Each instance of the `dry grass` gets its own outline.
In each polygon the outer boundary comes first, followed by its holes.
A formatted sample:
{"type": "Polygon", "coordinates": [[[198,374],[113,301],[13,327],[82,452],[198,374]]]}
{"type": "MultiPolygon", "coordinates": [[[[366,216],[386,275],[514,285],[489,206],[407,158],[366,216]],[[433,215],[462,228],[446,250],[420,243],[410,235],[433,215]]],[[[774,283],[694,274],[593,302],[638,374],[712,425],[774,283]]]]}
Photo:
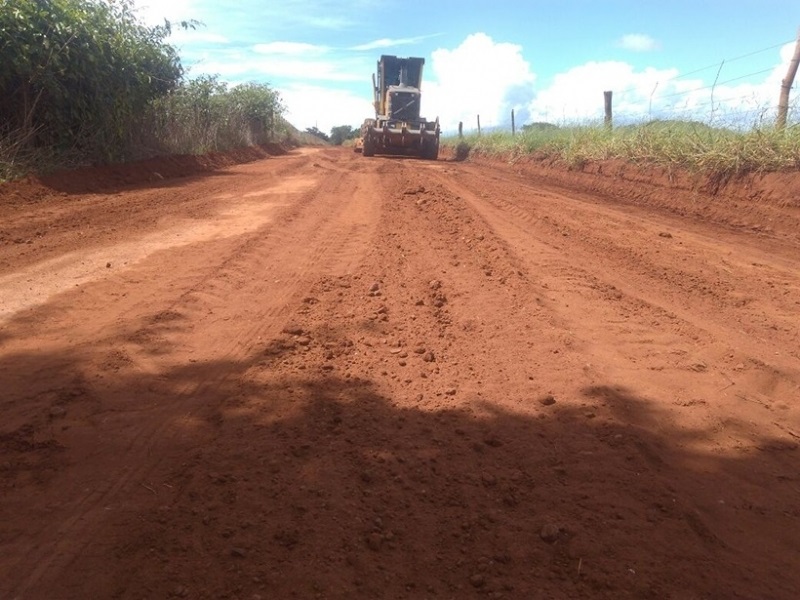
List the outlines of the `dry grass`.
{"type": "Polygon", "coordinates": [[[769,128],[740,131],[710,127],[701,123],[673,121],[621,127],[611,130],[599,125],[542,128],[525,130],[514,136],[507,132],[497,132],[481,135],[466,136],[463,141],[453,138],[446,141],[452,147],[467,144],[471,153],[512,157],[535,155],[556,159],[572,166],[579,166],[590,161],[617,159],[636,163],[686,168],[691,170],[722,176],[727,176],[744,173],[800,169],[800,124],[781,131],[769,128]]]}

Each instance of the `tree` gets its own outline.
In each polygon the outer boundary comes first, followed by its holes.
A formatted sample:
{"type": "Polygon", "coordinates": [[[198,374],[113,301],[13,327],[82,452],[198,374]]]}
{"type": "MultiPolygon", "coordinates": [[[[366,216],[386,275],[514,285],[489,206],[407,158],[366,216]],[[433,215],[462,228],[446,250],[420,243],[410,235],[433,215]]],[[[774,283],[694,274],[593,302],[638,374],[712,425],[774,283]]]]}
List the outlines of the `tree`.
{"type": "Polygon", "coordinates": [[[315,126],[306,129],[305,131],[309,134],[319,138],[327,142],[330,141],[330,137],[328,135],[321,131],[315,126]]]}
{"type": "Polygon", "coordinates": [[[360,130],[347,125],[333,127],[331,130],[330,142],[335,145],[342,145],[344,141],[358,137],[360,130]]]}
{"type": "MultiPolygon", "coordinates": [[[[67,150],[98,158],[111,158],[120,154],[133,122],[152,100],[176,88],[181,80],[183,71],[176,50],[165,41],[171,30],[170,23],[152,28],[141,24],[135,14],[133,0],[102,1],[98,0],[5,0],[0,11],[0,123],[0,133],[15,133],[25,139],[30,146],[67,150]]],[[[179,26],[194,26],[191,21],[179,26]]]]}

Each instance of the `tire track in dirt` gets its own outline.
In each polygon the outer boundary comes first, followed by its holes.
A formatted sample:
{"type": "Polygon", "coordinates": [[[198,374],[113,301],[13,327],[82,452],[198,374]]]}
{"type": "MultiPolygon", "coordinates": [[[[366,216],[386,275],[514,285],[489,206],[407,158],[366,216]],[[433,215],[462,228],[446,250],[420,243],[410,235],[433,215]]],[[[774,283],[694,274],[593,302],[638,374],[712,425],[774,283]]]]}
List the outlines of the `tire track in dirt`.
{"type": "MultiPolygon", "coordinates": [[[[61,443],[70,464],[55,465],[42,482],[23,482],[2,499],[2,508],[24,518],[16,533],[1,525],[0,595],[25,589],[27,597],[121,597],[515,598],[520,597],[793,597],[796,463],[790,445],[792,411],[780,413],[776,397],[790,393],[786,378],[743,346],[732,358],[717,355],[734,344],[726,336],[737,324],[717,317],[707,328],[703,316],[728,309],[729,288],[699,292],[722,261],[700,259],[714,230],[694,224],[694,237],[683,239],[691,265],[651,242],[666,221],[587,200],[576,203],[479,166],[359,157],[327,148],[301,157],[284,175],[319,183],[283,201],[271,222],[250,233],[173,248],[16,317],[5,330],[2,378],[17,395],[1,406],[12,418],[39,427],[28,444],[42,461],[51,460],[41,443],[61,443]],[[48,408],[70,385],[83,394],[65,403],[66,415],[46,417],[48,408]],[[686,274],[697,279],[683,287],[657,275],[659,249],[677,281],[686,274]],[[746,392],[742,418],[726,394],[746,392]]],[[[267,165],[249,167],[216,192],[224,202],[271,200],[266,182],[275,172],[267,165]]],[[[791,279],[791,256],[768,262],[791,279]]],[[[758,269],[730,261],[731,269],[745,268],[745,281],[758,269]]],[[[792,338],[786,333],[775,345],[785,350],[792,338]]],[[[776,307],[780,288],[764,301],[776,307]]],[[[737,261],[756,255],[741,249],[737,261]]]]}
{"type": "MultiPolygon", "coordinates": [[[[279,331],[297,303],[320,273],[346,272],[355,266],[365,251],[378,215],[378,205],[372,197],[371,188],[378,189],[377,180],[361,179],[355,187],[341,173],[335,177],[328,177],[283,219],[291,224],[269,236],[262,231],[246,235],[244,242],[236,242],[228,257],[172,303],[155,314],[181,318],[203,333],[203,343],[211,347],[206,357],[200,348],[193,348],[196,359],[201,364],[213,355],[213,361],[198,380],[169,387],[170,403],[149,413],[134,431],[126,431],[127,443],[123,450],[129,462],[138,465],[101,490],[83,496],[69,507],[70,515],[61,520],[56,543],[37,545],[34,553],[20,556],[20,564],[36,565],[24,582],[11,590],[11,594],[34,593],[92,544],[92,529],[102,526],[104,508],[119,501],[121,495],[133,491],[138,483],[148,481],[148,474],[158,466],[160,449],[170,447],[173,437],[194,420],[194,411],[208,409],[197,403],[198,398],[211,397],[238,373],[236,365],[246,361],[263,343],[264,338],[279,331]],[[275,285],[266,284],[252,275],[260,270],[268,272],[275,285]],[[244,318],[240,315],[242,299],[251,305],[252,312],[244,318]],[[238,304],[230,305],[230,297],[237,297],[238,304]],[[86,540],[83,544],[75,544],[76,539],[86,540]]],[[[126,355],[129,371],[155,377],[175,366],[154,358],[147,346],[191,348],[191,334],[177,330],[147,341],[139,350],[128,344],[126,355]]],[[[143,331],[133,333],[134,340],[148,330],[147,324],[143,331]]],[[[45,534],[52,536],[52,523],[45,534]]],[[[130,317],[121,317],[120,322],[128,321],[130,317]]]]}
{"type": "MultiPolygon", "coordinates": [[[[768,378],[782,382],[776,391],[791,393],[797,389],[800,378],[797,363],[800,334],[791,324],[797,314],[791,290],[800,283],[796,275],[792,276],[786,257],[777,257],[773,264],[782,265],[787,291],[763,294],[772,304],[764,314],[751,309],[739,311],[736,328],[719,321],[717,316],[723,314],[727,317],[736,309],[737,301],[724,303],[725,312],[721,312],[719,302],[708,303],[706,296],[719,293],[720,286],[731,290],[756,286],[767,289],[759,279],[722,282],[716,266],[695,270],[697,274],[673,273],[641,252],[632,252],[616,240],[612,244],[595,232],[619,228],[630,229],[640,248],[644,247],[646,238],[657,239],[664,226],[660,222],[650,223],[627,213],[624,217],[562,196],[542,197],[540,192],[532,190],[531,194],[539,199],[534,203],[524,196],[512,200],[485,187],[480,196],[473,194],[466,185],[459,184],[452,188],[485,214],[489,206],[497,207],[488,217],[506,232],[515,232],[517,252],[528,255],[544,272],[559,271],[558,280],[572,282],[578,298],[594,292],[600,302],[587,304],[586,310],[604,310],[610,302],[611,310],[584,321],[577,329],[600,325],[591,337],[616,320],[614,315],[620,311],[627,315],[621,322],[622,339],[629,339],[628,361],[651,353],[636,340],[643,340],[651,346],[654,333],[665,329],[665,322],[672,332],[663,334],[682,338],[686,352],[675,357],[665,356],[660,368],[705,371],[704,363],[722,362],[729,373],[740,363],[750,370],[764,371],[768,378]],[[634,331],[627,331],[631,319],[641,321],[634,331]],[[577,267],[574,260],[579,254],[587,267],[577,267]],[[591,229],[575,225],[587,222],[598,223],[591,229]],[[775,353],[776,342],[787,351],[781,355],[775,353]],[[612,262],[619,267],[615,272],[608,269],[612,262]],[[572,214],[570,227],[563,217],[572,214]],[[746,354],[737,350],[744,347],[751,348],[746,354]],[[603,281],[598,280],[594,273],[602,273],[603,281]],[[582,210],[594,215],[588,220],[582,210]],[[682,289],[684,293],[676,296],[675,289],[682,289]]],[[[682,232],[676,234],[685,240],[692,262],[725,261],[716,257],[719,246],[682,232]]],[[[665,349],[674,347],[675,337],[663,341],[665,349]]],[[[730,383],[729,375],[722,374],[721,387],[730,383]]],[[[743,247],[740,261],[748,260],[743,247]]]]}
{"type": "MultiPolygon", "coordinates": [[[[548,304],[562,319],[574,340],[589,364],[585,365],[597,380],[628,387],[649,398],[666,398],[663,422],[647,425],[656,434],[675,427],[700,427],[724,434],[696,440],[689,446],[701,451],[722,452],[753,441],[752,426],[754,416],[748,402],[727,403],[723,412],[716,401],[725,391],[742,399],[755,401],[769,388],[770,397],[762,403],[767,410],[757,418],[759,432],[767,432],[787,448],[796,447],[796,441],[773,422],[776,417],[797,423],[797,407],[785,400],[796,396],[800,387],[795,362],[775,357],[775,345],[769,346],[721,323],[697,304],[690,308],[676,307],[657,282],[646,290],[637,279],[610,268],[612,256],[591,254],[591,235],[574,229],[565,241],[544,237],[531,225],[539,219],[547,220],[552,207],[538,207],[528,211],[485,185],[477,195],[462,178],[439,176],[436,181],[455,198],[465,201],[509,247],[514,258],[529,266],[525,270],[547,290],[548,304]],[[615,339],[613,346],[595,343],[610,335],[615,339]],[[581,246],[588,242],[590,253],[581,246]]],[[[697,504],[686,507],[687,524],[699,525],[715,539],[713,519],[706,522],[702,514],[714,513],[713,499],[697,498],[697,504]]],[[[750,480],[749,496],[756,497],[762,495],[761,477],[738,473],[736,478],[750,480]]],[[[783,472],[791,472],[794,458],[778,451],[773,460],[783,472]]],[[[605,228],[607,219],[583,217],[583,222],[605,228]]],[[[788,341],[776,347],[794,353],[793,331],[788,341]]],[[[788,542],[784,529],[778,526],[773,533],[788,542]]],[[[730,548],[746,542],[729,537],[730,548]]],[[[558,216],[571,209],[563,208],[558,216]]]]}
{"type": "MultiPolygon", "coordinates": [[[[179,469],[167,480],[181,483],[169,510],[144,514],[145,528],[126,523],[138,537],[118,550],[141,571],[112,578],[125,590],[142,590],[157,597],[175,588],[207,599],[232,594],[313,595],[323,589],[329,597],[412,598],[423,590],[448,597],[531,596],[665,597],[666,562],[679,573],[709,572],[739,559],[697,498],[685,493],[687,455],[636,428],[664,424],[641,419],[636,405],[661,401],[618,389],[610,375],[583,370],[593,340],[584,340],[543,283],[565,277],[568,285],[600,302],[594,280],[583,285],[581,272],[529,261],[506,230],[480,214],[448,187],[434,183],[416,161],[382,161],[381,184],[387,191],[372,246],[355,273],[321,278],[311,288],[312,301],[295,313],[296,333],[276,336],[263,363],[253,363],[240,383],[243,393],[221,411],[218,435],[207,444],[193,469],[179,469]],[[539,530],[548,518],[564,524],[553,547],[541,544],[539,530]],[[195,539],[188,553],[170,552],[170,539],[195,539]],[[226,477],[242,460],[253,467],[245,480],[226,477]],[[624,540],[646,535],[649,560],[624,540]],[[204,559],[213,562],[201,582],[191,576],[204,559]],[[537,430],[561,406],[558,426],[537,430]],[[570,588],[580,556],[587,573],[570,588]],[[603,551],[586,547],[597,535],[605,541],[603,551]],[[491,416],[511,413],[520,418],[495,423],[491,416]],[[239,548],[237,558],[224,557],[226,544],[239,548]],[[621,565],[636,566],[636,582],[630,575],[621,565]],[[245,438],[242,446],[230,442],[234,434],[245,438]],[[602,468],[605,460],[616,461],[614,469],[602,468]]],[[[652,408],[658,418],[669,412],[652,408]]]]}
{"type": "MultiPolygon", "coordinates": [[[[529,289],[518,279],[484,289],[480,298],[471,298],[474,282],[485,279],[484,263],[506,268],[501,260],[494,260],[488,247],[475,250],[476,263],[451,257],[459,249],[462,215],[446,199],[418,188],[424,179],[414,175],[413,167],[393,163],[380,183],[387,190],[377,237],[357,274],[321,279],[311,293],[318,300],[296,315],[298,328],[308,339],[306,346],[296,347],[284,335],[273,341],[276,349],[291,347],[263,366],[254,365],[248,375],[261,383],[254,388],[272,390],[275,395],[288,388],[293,402],[286,407],[255,394],[223,420],[235,423],[237,414],[252,412],[279,424],[296,412],[305,384],[314,390],[313,403],[333,394],[347,406],[348,423],[358,423],[359,442],[351,442],[345,464],[371,463],[370,455],[377,446],[386,460],[409,462],[440,456],[445,465],[454,453],[468,464],[475,452],[469,444],[484,446],[484,438],[465,433],[457,448],[448,451],[447,411],[463,410],[476,416],[493,413],[494,395],[503,406],[528,400],[531,384],[525,373],[509,373],[499,358],[506,343],[521,345],[520,360],[527,358],[526,334],[505,319],[529,289]],[[442,429],[428,432],[443,448],[435,452],[418,450],[419,439],[400,440],[390,432],[370,429],[381,399],[362,395],[360,382],[367,382],[391,403],[406,407],[414,421],[412,405],[432,414],[443,411],[442,429]],[[482,302],[495,307],[499,314],[475,319],[474,307],[482,302]]],[[[332,490],[342,522],[355,531],[343,533],[330,520],[292,514],[276,517],[278,531],[263,530],[254,543],[268,566],[266,542],[277,535],[281,545],[291,549],[299,539],[319,539],[320,546],[309,541],[302,561],[292,561],[270,590],[278,598],[308,587],[308,576],[301,563],[320,565],[314,576],[328,568],[339,543],[346,548],[361,544],[362,535],[374,540],[375,533],[353,519],[346,506],[360,497],[351,480],[367,477],[353,467],[340,474],[341,447],[324,435],[329,416],[320,410],[318,427],[323,430],[309,438],[320,444],[332,443],[331,451],[303,449],[302,440],[292,450],[303,459],[289,485],[270,485],[268,493],[282,498],[281,506],[307,505],[303,492],[319,475],[334,472],[337,483],[332,490]],[[331,529],[330,536],[320,540],[318,531],[331,529]]],[[[501,454],[508,462],[487,455],[484,468],[497,474],[496,493],[487,493],[485,498],[470,498],[472,479],[454,482],[447,501],[452,503],[453,521],[441,520],[420,534],[417,520],[430,518],[423,508],[440,498],[423,498],[416,508],[396,498],[397,490],[419,485],[439,490],[442,486],[413,469],[408,482],[365,504],[385,515],[382,528],[394,523],[406,540],[408,555],[432,565],[462,524],[477,520],[471,513],[485,514],[501,498],[525,511],[513,494],[529,494],[535,483],[523,471],[524,459],[510,451],[501,454]],[[413,535],[400,525],[405,521],[416,526],[413,535]]],[[[509,511],[494,528],[498,535],[475,543],[476,549],[457,569],[460,579],[468,569],[480,569],[479,555],[491,551],[524,559],[524,550],[511,538],[513,514],[509,511]]],[[[223,466],[231,451],[220,434],[218,446],[211,446],[204,455],[215,473],[227,471],[223,466]]],[[[370,582],[380,574],[367,566],[351,576],[368,579],[362,593],[370,597],[385,596],[370,582]]],[[[489,448],[516,439],[507,431],[483,432],[489,448]]],[[[234,580],[197,591],[208,598],[221,595],[224,589],[239,584],[234,580]]],[[[195,480],[186,494],[217,496],[195,480]]],[[[237,517],[233,512],[218,519],[234,530],[237,517]]],[[[532,583],[509,578],[508,585],[526,589],[532,583]]],[[[405,579],[397,579],[387,597],[394,597],[405,579]]],[[[555,462],[557,453],[553,448],[541,463],[555,462]]],[[[177,501],[172,514],[183,514],[186,504],[177,501]]],[[[353,565],[341,564],[335,568],[351,575],[353,565]]],[[[152,564],[147,556],[135,555],[137,564],[152,564]]],[[[279,554],[274,562],[281,565],[289,558],[279,554]]],[[[155,590],[168,589],[168,583],[161,580],[155,590]]],[[[335,402],[324,407],[335,414],[335,402]]],[[[278,430],[265,437],[280,437],[278,430]]],[[[265,499],[266,509],[276,504],[265,499]]]]}

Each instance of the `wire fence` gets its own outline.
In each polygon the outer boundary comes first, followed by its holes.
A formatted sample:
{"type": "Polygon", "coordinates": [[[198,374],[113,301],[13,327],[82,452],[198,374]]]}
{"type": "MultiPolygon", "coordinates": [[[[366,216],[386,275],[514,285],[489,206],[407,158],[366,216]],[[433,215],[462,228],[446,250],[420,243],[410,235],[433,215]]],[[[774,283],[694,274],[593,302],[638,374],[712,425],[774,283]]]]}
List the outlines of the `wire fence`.
{"type": "MultiPolygon", "coordinates": [[[[781,84],[786,68],[785,62],[775,60],[774,52],[797,40],[787,40],[733,57],[709,63],[704,66],[671,76],[654,78],[652,73],[647,71],[630,75],[636,82],[616,90],[610,81],[606,90],[613,91],[613,122],[614,126],[639,124],[654,121],[692,121],[714,126],[741,130],[774,126],[778,113],[781,84]],[[713,72],[713,81],[708,77],[713,72]]],[[[583,90],[580,94],[573,89],[564,94],[575,98],[573,103],[561,101],[560,107],[541,93],[527,106],[515,106],[517,125],[534,122],[562,125],[584,125],[602,121],[609,116],[604,111],[602,90],[583,90]]],[[[788,126],[800,126],[800,98],[795,97],[798,87],[795,83],[791,88],[787,119],[788,126]]],[[[509,106],[509,114],[501,116],[497,129],[509,129],[514,127],[514,114],[509,106]]],[[[480,129],[479,118],[466,128],[470,130],[480,129]]]]}

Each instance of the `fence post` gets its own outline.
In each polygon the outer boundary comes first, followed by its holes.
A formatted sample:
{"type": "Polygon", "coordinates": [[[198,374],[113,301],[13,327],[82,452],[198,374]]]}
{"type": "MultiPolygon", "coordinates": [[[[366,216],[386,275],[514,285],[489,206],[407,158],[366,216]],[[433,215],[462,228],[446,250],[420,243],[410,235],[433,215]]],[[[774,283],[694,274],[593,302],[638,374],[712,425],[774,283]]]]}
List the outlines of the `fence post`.
{"type": "Polygon", "coordinates": [[[777,129],[784,129],[786,125],[788,113],[790,91],[797,73],[800,62],[800,30],[798,30],[798,35],[793,56],[790,62],[786,77],[782,80],[776,125],[777,129]]]}
{"type": "Polygon", "coordinates": [[[478,135],[482,134],[481,133],[480,116],[478,113],[477,118],[477,125],[478,135]]]}
{"type": "Polygon", "coordinates": [[[462,139],[463,137],[463,122],[460,121],[458,125],[458,133],[459,139],[462,139]]]}
{"type": "Polygon", "coordinates": [[[516,135],[515,134],[515,113],[513,108],[512,107],[511,114],[511,115],[512,136],[516,135]]]}
{"type": "Polygon", "coordinates": [[[604,91],[604,102],[605,112],[604,123],[606,128],[610,130],[613,126],[612,107],[612,91],[604,91]]]}

